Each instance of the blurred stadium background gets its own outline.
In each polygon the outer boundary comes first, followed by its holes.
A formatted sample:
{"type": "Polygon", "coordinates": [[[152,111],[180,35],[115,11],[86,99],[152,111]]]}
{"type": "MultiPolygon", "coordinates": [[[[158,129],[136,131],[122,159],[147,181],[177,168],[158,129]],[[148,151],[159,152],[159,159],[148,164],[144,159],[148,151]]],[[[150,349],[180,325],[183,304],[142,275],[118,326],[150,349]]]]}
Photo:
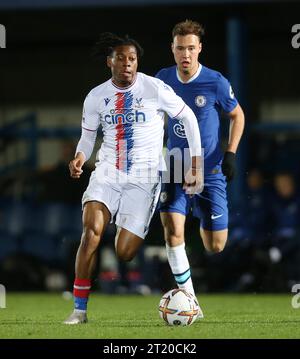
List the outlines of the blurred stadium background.
{"type": "MultiPolygon", "coordinates": [[[[290,292],[292,285],[300,282],[300,204],[299,200],[300,158],[300,50],[292,47],[292,25],[299,23],[300,5],[296,2],[278,1],[126,0],[95,1],[91,0],[32,1],[0,0],[0,23],[6,27],[6,49],[0,49],[0,281],[8,291],[42,290],[49,291],[67,291],[72,289],[75,257],[81,234],[81,197],[93,168],[94,158],[89,162],[80,182],[69,179],[67,164],[71,158],[80,135],[80,124],[83,99],[91,88],[109,78],[110,74],[104,62],[91,58],[91,50],[100,32],[110,31],[123,35],[127,33],[140,42],[146,52],[138,70],[153,76],[159,69],[174,64],[170,48],[172,26],[177,22],[189,18],[203,23],[207,31],[200,59],[202,63],[223,73],[232,83],[235,93],[246,113],[247,125],[238,158],[238,176],[229,186],[230,229],[227,247],[221,254],[213,255],[205,253],[198,236],[198,222],[188,219],[186,237],[195,285],[197,292],[290,292]]],[[[119,263],[114,254],[114,226],[108,228],[99,251],[99,262],[94,284],[95,290],[104,293],[159,293],[170,289],[174,284],[165,256],[162,228],[156,214],[144,247],[137,258],[128,265],[119,263]]],[[[228,130],[228,122],[225,118],[222,123],[224,139],[228,130]]],[[[97,149],[102,138],[99,132],[97,149]]]]}

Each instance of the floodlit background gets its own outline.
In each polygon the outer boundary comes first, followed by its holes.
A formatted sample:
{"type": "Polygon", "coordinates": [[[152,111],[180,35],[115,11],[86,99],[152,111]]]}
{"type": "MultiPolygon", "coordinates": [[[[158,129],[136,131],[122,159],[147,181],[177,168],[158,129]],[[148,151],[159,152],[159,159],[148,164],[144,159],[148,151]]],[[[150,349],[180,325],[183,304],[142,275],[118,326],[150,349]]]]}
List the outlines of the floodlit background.
{"type": "MultiPolygon", "coordinates": [[[[90,89],[108,79],[111,75],[104,62],[91,57],[91,50],[100,32],[109,31],[122,35],[128,34],[140,42],[145,51],[139,70],[153,76],[159,69],[174,64],[170,46],[172,29],[175,24],[188,18],[204,23],[206,31],[200,62],[223,73],[231,82],[237,98],[245,111],[247,124],[238,157],[238,175],[228,188],[230,213],[229,238],[226,248],[221,254],[206,254],[199,238],[197,220],[188,219],[186,229],[186,240],[196,292],[290,292],[292,285],[300,282],[300,208],[299,195],[300,161],[300,48],[293,48],[292,44],[300,44],[297,34],[292,32],[293,25],[299,23],[300,6],[296,2],[276,1],[172,1],[138,0],[134,1],[48,0],[32,1],[0,0],[0,22],[6,28],[6,48],[0,48],[0,282],[9,290],[32,290],[63,291],[72,290],[74,274],[74,261],[81,234],[81,197],[93,169],[95,156],[89,162],[80,181],[69,179],[68,165],[80,136],[81,115],[83,100],[90,89]]],[[[169,290],[175,285],[166,259],[162,228],[156,213],[144,247],[133,262],[125,265],[118,262],[114,253],[114,226],[109,227],[101,243],[94,289],[102,293],[158,293],[169,290]]],[[[221,122],[225,140],[228,132],[228,121],[225,117],[221,122]]],[[[101,131],[99,131],[97,150],[101,141],[101,131]]]]}

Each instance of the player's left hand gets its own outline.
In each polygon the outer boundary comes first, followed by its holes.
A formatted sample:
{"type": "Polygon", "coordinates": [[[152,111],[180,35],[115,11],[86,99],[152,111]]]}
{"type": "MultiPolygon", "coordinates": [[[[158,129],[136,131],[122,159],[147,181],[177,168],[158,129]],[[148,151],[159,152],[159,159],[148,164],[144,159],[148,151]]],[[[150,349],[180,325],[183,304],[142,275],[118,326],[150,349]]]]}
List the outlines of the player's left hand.
{"type": "Polygon", "coordinates": [[[235,153],[228,151],[226,151],[222,162],[222,171],[225,176],[226,176],[226,180],[227,182],[231,181],[234,177],[236,171],[235,158],[235,153]]]}
{"type": "Polygon", "coordinates": [[[186,194],[190,195],[190,197],[197,193],[201,193],[203,190],[204,184],[204,180],[203,169],[201,168],[190,168],[186,175],[185,176],[185,181],[183,187],[184,191],[185,189],[186,194]]]}

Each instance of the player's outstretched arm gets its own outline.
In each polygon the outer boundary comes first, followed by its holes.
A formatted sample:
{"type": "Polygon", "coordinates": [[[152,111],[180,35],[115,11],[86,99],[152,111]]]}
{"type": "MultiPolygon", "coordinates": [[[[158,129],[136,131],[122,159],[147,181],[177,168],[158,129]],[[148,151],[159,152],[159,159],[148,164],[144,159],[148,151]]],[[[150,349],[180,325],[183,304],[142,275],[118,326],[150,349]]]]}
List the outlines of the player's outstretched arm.
{"type": "Polygon", "coordinates": [[[161,81],[157,83],[158,85],[158,90],[160,106],[160,109],[166,112],[170,118],[176,119],[182,121],[189,147],[190,155],[192,158],[192,166],[185,180],[186,192],[190,194],[199,193],[203,190],[203,168],[199,167],[202,163],[201,157],[202,153],[200,132],[197,119],[194,113],[184,102],[179,96],[177,96],[171,87],[161,81]]]}
{"type": "Polygon", "coordinates": [[[234,110],[229,113],[229,116],[231,121],[230,125],[229,138],[227,149],[227,151],[231,152],[236,153],[241,137],[243,133],[245,121],[244,113],[240,105],[238,104],[234,109],[234,110]]]}
{"type": "Polygon", "coordinates": [[[89,159],[92,154],[96,140],[98,126],[99,128],[100,120],[99,115],[97,111],[97,97],[93,96],[92,90],[85,99],[84,103],[83,110],[81,133],[81,137],[79,141],[76,149],[76,153],[74,158],[69,164],[70,174],[72,178],[79,178],[82,173],[82,167],[85,162],[89,160],[89,159]]]}
{"type": "Polygon", "coordinates": [[[83,171],[82,172],[82,167],[85,162],[89,159],[93,151],[93,150],[97,135],[97,131],[92,131],[82,128],[82,134],[76,149],[76,154],[74,158],[69,164],[70,174],[72,178],[79,178],[83,171]]]}
{"type": "Polygon", "coordinates": [[[193,194],[202,192],[204,184],[204,173],[203,162],[201,156],[202,153],[201,148],[201,139],[200,132],[196,116],[190,108],[186,105],[182,112],[177,117],[177,119],[182,120],[184,127],[186,136],[189,146],[190,150],[190,154],[192,158],[192,164],[190,169],[185,177],[184,189],[185,189],[187,194],[193,195],[193,194]]]}

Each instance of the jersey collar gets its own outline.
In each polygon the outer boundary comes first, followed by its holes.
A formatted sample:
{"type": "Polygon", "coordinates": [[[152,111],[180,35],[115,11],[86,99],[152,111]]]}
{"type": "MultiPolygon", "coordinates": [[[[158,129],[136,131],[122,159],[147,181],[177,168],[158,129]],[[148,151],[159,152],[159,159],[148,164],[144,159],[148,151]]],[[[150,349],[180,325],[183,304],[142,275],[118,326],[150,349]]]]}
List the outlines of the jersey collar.
{"type": "Polygon", "coordinates": [[[111,77],[111,83],[113,86],[114,87],[119,90],[122,91],[126,91],[134,86],[136,82],[138,76],[138,72],[137,71],[134,81],[129,86],[125,87],[120,87],[115,84],[112,79],[111,77]]]}
{"type": "Polygon", "coordinates": [[[202,64],[201,66],[200,62],[197,70],[195,74],[186,82],[182,81],[182,79],[180,77],[177,67],[176,68],[176,73],[178,81],[184,84],[187,84],[191,82],[198,77],[202,69],[202,64]]]}

